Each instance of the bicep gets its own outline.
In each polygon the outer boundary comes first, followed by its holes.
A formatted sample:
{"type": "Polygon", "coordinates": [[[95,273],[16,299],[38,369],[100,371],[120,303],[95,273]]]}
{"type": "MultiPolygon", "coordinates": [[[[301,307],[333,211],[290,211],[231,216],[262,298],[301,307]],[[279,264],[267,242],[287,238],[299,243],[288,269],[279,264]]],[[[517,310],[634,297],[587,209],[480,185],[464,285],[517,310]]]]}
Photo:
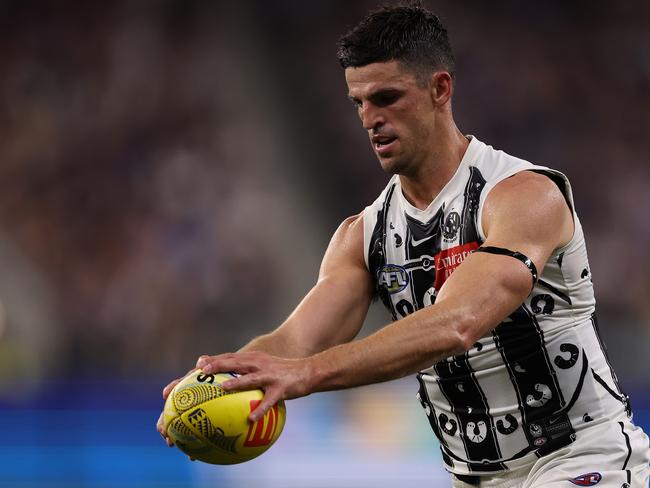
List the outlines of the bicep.
{"type": "Polygon", "coordinates": [[[525,300],[531,289],[531,274],[523,264],[509,257],[483,253],[473,253],[460,265],[448,279],[438,294],[434,307],[440,312],[446,310],[455,318],[453,325],[461,330],[457,331],[468,347],[499,324],[525,300]]]}
{"type": "MultiPolygon", "coordinates": [[[[572,215],[559,189],[544,176],[532,174],[521,174],[503,182],[494,189],[486,200],[484,214],[484,226],[486,237],[483,247],[492,246],[518,252],[531,259],[540,274],[554,250],[567,242],[573,232],[572,215]]],[[[476,340],[500,323],[522,303],[532,290],[533,278],[531,270],[521,261],[511,256],[474,252],[453,273],[439,292],[436,305],[455,307],[471,319],[466,322],[471,330],[463,331],[476,340]]]]}
{"type": "Polygon", "coordinates": [[[562,193],[555,183],[546,176],[536,173],[526,171],[517,174],[503,181],[495,187],[486,199],[483,215],[483,226],[486,236],[485,246],[492,246],[504,248],[522,253],[533,261],[540,273],[546,262],[555,249],[567,243],[572,238],[574,226],[572,213],[562,193]]]}
{"type": "Polygon", "coordinates": [[[354,216],[343,222],[332,238],[321,264],[318,281],[279,330],[290,337],[302,351],[302,355],[308,355],[351,340],[357,335],[364,321],[371,301],[372,291],[372,280],[365,266],[363,255],[363,216],[354,216]]]}

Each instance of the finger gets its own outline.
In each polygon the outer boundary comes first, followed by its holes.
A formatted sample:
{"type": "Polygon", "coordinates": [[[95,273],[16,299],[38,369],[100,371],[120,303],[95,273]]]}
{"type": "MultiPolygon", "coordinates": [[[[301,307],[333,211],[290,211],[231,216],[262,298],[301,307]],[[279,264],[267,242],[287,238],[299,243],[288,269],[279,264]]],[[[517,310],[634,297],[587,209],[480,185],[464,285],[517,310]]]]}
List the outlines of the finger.
{"type": "Polygon", "coordinates": [[[255,371],[259,369],[256,363],[249,358],[234,354],[226,354],[218,356],[214,356],[202,362],[201,370],[205,373],[210,374],[224,372],[235,372],[245,374],[255,371]]]}
{"type": "Polygon", "coordinates": [[[196,364],[196,368],[199,369],[201,369],[203,364],[208,360],[210,359],[210,356],[208,355],[201,355],[198,359],[196,364]]]}
{"type": "Polygon", "coordinates": [[[221,355],[209,356],[203,355],[197,360],[196,367],[206,373],[221,372],[216,370],[217,369],[212,369],[213,365],[218,365],[226,361],[234,359],[234,355],[231,353],[219,354],[221,355]]]}
{"type": "Polygon", "coordinates": [[[173,441],[167,436],[160,433],[161,436],[168,446],[169,447],[173,447],[174,445],[173,441]]]}
{"type": "Polygon", "coordinates": [[[198,369],[196,368],[192,368],[182,377],[174,380],[167,385],[163,390],[163,398],[166,400],[169,395],[174,387],[180,382],[195,371],[198,369]]]}
{"type": "Polygon", "coordinates": [[[165,435],[166,433],[165,427],[164,425],[164,421],[163,417],[164,415],[162,412],[157,420],[156,427],[159,433],[161,433],[161,435],[165,435]]]}
{"type": "Polygon", "coordinates": [[[170,437],[168,436],[165,428],[163,416],[165,414],[161,413],[157,423],[157,430],[161,436],[165,441],[169,447],[173,447],[174,444],[170,437]]]}
{"type": "Polygon", "coordinates": [[[227,391],[241,391],[253,389],[260,388],[266,383],[260,374],[248,373],[226,381],[221,384],[222,388],[227,391]]]}
{"type": "Polygon", "coordinates": [[[176,379],[168,384],[163,390],[162,393],[163,399],[166,400],[172,390],[182,379],[176,379]]]}
{"type": "Polygon", "coordinates": [[[281,399],[279,394],[271,392],[266,392],[264,397],[262,401],[250,414],[248,418],[251,422],[255,422],[263,418],[266,413],[281,399]]]}
{"type": "Polygon", "coordinates": [[[212,364],[216,361],[232,359],[235,355],[232,353],[223,353],[225,354],[213,355],[214,356],[204,355],[200,356],[196,364],[196,368],[202,370],[207,373],[204,368],[208,365],[212,364]]]}

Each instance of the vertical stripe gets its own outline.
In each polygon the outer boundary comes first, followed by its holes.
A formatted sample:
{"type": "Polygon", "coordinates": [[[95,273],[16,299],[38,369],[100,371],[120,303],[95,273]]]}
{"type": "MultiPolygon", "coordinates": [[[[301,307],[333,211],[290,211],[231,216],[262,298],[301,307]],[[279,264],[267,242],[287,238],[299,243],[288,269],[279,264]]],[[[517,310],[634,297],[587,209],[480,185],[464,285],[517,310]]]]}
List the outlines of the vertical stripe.
{"type": "MultiPolygon", "coordinates": [[[[469,469],[475,471],[487,471],[504,469],[503,464],[497,461],[501,458],[501,453],[495,433],[494,419],[489,413],[489,405],[469,363],[467,353],[438,363],[433,367],[439,378],[438,383],[441,391],[447,400],[456,418],[467,457],[469,469]]],[[[470,167],[470,176],[465,186],[460,235],[460,245],[479,240],[476,222],[481,193],[485,185],[485,181],[477,167],[470,167]]]]}
{"type": "MultiPolygon", "coordinates": [[[[442,237],[440,229],[444,211],[440,209],[428,222],[423,223],[405,214],[408,239],[405,242],[405,250],[410,277],[411,294],[413,301],[414,309],[419,310],[429,304],[424,301],[425,294],[434,286],[435,275],[434,256],[441,250],[442,237]]],[[[433,302],[436,297],[431,297],[433,302]]]]}
{"type": "Polygon", "coordinates": [[[485,397],[474,375],[466,355],[454,357],[436,364],[434,368],[439,378],[438,383],[443,394],[449,403],[456,417],[461,436],[468,459],[479,463],[473,468],[484,470],[483,461],[494,462],[502,458],[495,434],[493,419],[489,414],[489,407],[486,402],[485,397]]]}
{"type": "MultiPolygon", "coordinates": [[[[418,304],[417,298],[415,292],[416,286],[414,285],[415,273],[414,271],[409,271],[409,287],[411,295],[412,304],[414,305],[414,311],[421,308],[418,304]]],[[[410,228],[407,224],[405,235],[404,251],[406,260],[405,261],[407,264],[411,259],[410,254],[411,242],[410,244],[411,237],[411,233],[410,228]]]]}
{"type": "Polygon", "coordinates": [[[470,176],[465,187],[464,196],[464,201],[461,224],[460,244],[481,241],[477,229],[477,219],[481,193],[485,187],[486,181],[476,166],[469,166],[470,176]]]}
{"type": "MultiPolygon", "coordinates": [[[[489,407],[486,397],[473,373],[467,354],[436,364],[435,369],[440,378],[439,382],[441,389],[449,400],[453,410],[457,416],[462,437],[469,460],[476,461],[495,461],[501,458],[501,453],[495,433],[494,419],[489,413],[489,407]]],[[[476,222],[481,195],[486,182],[479,170],[474,166],[469,166],[470,175],[465,186],[460,235],[460,245],[480,241],[477,229],[476,222]]],[[[470,470],[489,470],[484,463],[470,463],[470,470]]]]}
{"type": "Polygon", "coordinates": [[[388,308],[391,313],[393,320],[397,320],[397,314],[390,297],[390,294],[386,288],[378,286],[378,274],[386,263],[386,254],[387,250],[386,245],[388,210],[389,212],[390,204],[395,188],[395,184],[393,184],[388,191],[381,210],[377,214],[377,220],[371,236],[368,252],[368,261],[369,269],[375,282],[376,291],[383,304],[388,308]]]}
{"type": "MultiPolygon", "coordinates": [[[[534,316],[522,305],[509,317],[511,321],[500,324],[493,332],[496,344],[510,374],[510,379],[516,391],[526,435],[530,444],[540,448],[548,441],[544,433],[546,419],[561,411],[565,403],[557,378],[546,349],[543,334],[534,316]]],[[[568,436],[574,431],[569,427],[566,432],[568,436]]]]}

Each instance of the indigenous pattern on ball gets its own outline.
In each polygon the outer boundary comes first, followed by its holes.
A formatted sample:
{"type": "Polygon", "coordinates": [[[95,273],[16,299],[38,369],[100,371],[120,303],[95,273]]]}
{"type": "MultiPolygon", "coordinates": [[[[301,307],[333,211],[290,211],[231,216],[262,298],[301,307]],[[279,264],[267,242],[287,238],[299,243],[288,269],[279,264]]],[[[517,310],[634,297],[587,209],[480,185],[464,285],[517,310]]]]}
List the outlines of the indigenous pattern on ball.
{"type": "Polygon", "coordinates": [[[174,407],[178,413],[182,413],[191,408],[201,404],[209,400],[220,397],[229,393],[218,386],[211,384],[192,384],[176,392],[173,396],[174,407]]]}
{"type": "Polygon", "coordinates": [[[189,414],[188,419],[191,425],[201,433],[205,437],[209,439],[215,435],[216,429],[208,417],[206,413],[203,409],[199,408],[189,414]]]}
{"type": "Polygon", "coordinates": [[[242,435],[226,436],[222,429],[213,425],[204,409],[199,408],[188,415],[188,420],[192,426],[200,432],[207,440],[211,442],[217,447],[231,453],[236,453],[236,442],[242,435]]]}
{"type": "Polygon", "coordinates": [[[191,430],[182,420],[180,417],[176,417],[169,425],[168,430],[174,430],[176,435],[183,436],[194,438],[193,432],[191,430]]]}
{"type": "Polygon", "coordinates": [[[264,394],[260,389],[244,391],[227,392],[221,387],[222,383],[237,376],[233,373],[223,373],[207,374],[199,370],[195,370],[182,379],[172,390],[165,403],[163,414],[163,419],[169,436],[177,447],[192,459],[209,463],[224,465],[244,462],[263,454],[279,437],[285,424],[286,410],[284,403],[280,402],[272,407],[261,420],[251,423],[247,417],[262,401],[264,394]]]}

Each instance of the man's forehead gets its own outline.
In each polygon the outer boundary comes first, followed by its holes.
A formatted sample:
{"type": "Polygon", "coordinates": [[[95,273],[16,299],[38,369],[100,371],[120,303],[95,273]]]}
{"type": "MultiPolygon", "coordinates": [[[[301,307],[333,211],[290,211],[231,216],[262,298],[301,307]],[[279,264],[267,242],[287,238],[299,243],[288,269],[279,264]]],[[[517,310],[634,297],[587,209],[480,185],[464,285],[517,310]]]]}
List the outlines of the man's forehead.
{"type": "Polygon", "coordinates": [[[350,94],[354,92],[370,92],[379,89],[383,86],[394,85],[407,85],[416,83],[415,75],[406,69],[397,61],[392,60],[385,62],[378,62],[359,67],[349,67],[345,69],[345,75],[350,94]]]}

